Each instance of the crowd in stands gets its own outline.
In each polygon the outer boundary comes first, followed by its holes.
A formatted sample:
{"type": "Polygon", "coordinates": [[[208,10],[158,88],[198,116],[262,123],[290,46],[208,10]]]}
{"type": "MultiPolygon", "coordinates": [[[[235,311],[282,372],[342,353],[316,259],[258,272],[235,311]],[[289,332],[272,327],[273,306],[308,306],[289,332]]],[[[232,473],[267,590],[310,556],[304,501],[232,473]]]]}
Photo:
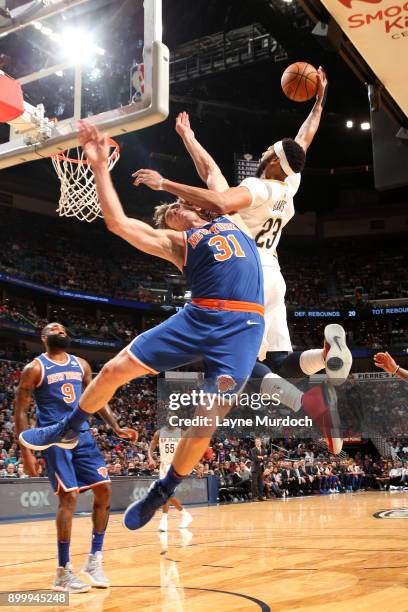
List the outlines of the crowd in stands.
{"type": "Polygon", "coordinates": [[[97,225],[85,228],[76,225],[64,226],[63,221],[37,215],[15,211],[11,214],[0,209],[0,234],[2,242],[2,249],[0,255],[0,271],[41,284],[67,290],[80,291],[100,296],[125,298],[143,302],[151,302],[155,299],[149,287],[166,288],[164,276],[175,271],[174,266],[156,258],[138,252],[97,225]]]}
{"type": "Polygon", "coordinates": [[[125,345],[140,332],[130,315],[127,317],[114,314],[97,314],[90,312],[83,308],[72,308],[60,306],[53,306],[49,308],[48,317],[43,317],[33,302],[7,298],[0,301],[0,325],[15,324],[39,333],[49,321],[58,321],[66,327],[72,338],[83,338],[112,341],[122,341],[125,345]]]}
{"type": "MultiPolygon", "coordinates": [[[[0,256],[0,271],[39,283],[67,290],[74,290],[102,296],[124,298],[145,302],[164,302],[167,288],[166,276],[178,273],[171,264],[137,251],[96,223],[85,228],[78,224],[67,224],[61,220],[16,210],[10,211],[0,210],[0,235],[3,247],[0,256]]],[[[347,239],[321,246],[318,254],[306,245],[297,248],[285,240],[279,247],[279,260],[287,286],[287,304],[289,309],[310,309],[355,308],[364,310],[367,300],[380,299],[408,298],[408,284],[406,280],[407,248],[405,242],[398,238],[381,238],[381,249],[369,239],[347,239]]]]}
{"type": "MultiPolygon", "coordinates": [[[[301,441],[295,438],[277,439],[263,438],[263,447],[266,458],[263,467],[263,492],[262,499],[368,490],[405,490],[408,486],[408,440],[399,436],[387,440],[388,457],[356,454],[352,459],[344,453],[339,457],[333,457],[316,441],[301,441]]],[[[104,456],[110,476],[149,476],[158,474],[158,461],[154,468],[148,461],[148,448],[156,427],[156,379],[145,378],[121,387],[110,403],[121,427],[132,427],[138,431],[138,441],[134,444],[127,440],[119,438],[98,418],[91,420],[91,429],[104,456]]],[[[219,502],[253,500],[253,462],[251,452],[254,440],[249,436],[237,437],[225,435],[221,438],[215,437],[200,462],[193,471],[193,476],[197,478],[214,475],[219,479],[219,502]]],[[[25,478],[20,451],[14,432],[13,402],[22,371],[25,363],[0,360],[0,478],[25,478]]],[[[407,411],[406,399],[393,387],[391,395],[394,399],[391,409],[407,411]]],[[[46,476],[46,463],[39,452],[41,475],[46,476]]],[[[34,424],[34,407],[29,414],[29,422],[34,424]]]]}

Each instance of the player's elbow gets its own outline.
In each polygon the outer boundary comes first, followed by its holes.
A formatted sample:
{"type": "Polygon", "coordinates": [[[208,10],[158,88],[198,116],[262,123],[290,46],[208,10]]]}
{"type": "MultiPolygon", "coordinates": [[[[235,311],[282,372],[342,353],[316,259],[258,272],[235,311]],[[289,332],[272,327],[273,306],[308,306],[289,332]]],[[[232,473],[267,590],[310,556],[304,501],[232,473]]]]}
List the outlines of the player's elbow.
{"type": "Polygon", "coordinates": [[[220,215],[228,214],[229,211],[230,213],[230,208],[229,203],[226,197],[222,194],[217,194],[214,200],[214,202],[213,211],[220,215]]]}

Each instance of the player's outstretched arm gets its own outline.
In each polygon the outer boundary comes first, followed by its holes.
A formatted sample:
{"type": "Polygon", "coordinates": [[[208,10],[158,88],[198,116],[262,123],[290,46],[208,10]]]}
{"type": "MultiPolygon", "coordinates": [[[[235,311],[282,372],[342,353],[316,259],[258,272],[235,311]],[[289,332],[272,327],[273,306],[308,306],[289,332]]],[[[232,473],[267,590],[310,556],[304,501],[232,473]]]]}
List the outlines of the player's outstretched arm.
{"type": "MultiPolygon", "coordinates": [[[[121,428],[118,423],[116,418],[108,403],[102,408],[97,413],[103,420],[115,433],[118,437],[128,439],[135,443],[138,439],[138,433],[136,430],[129,428],[121,428]]],[[[83,382],[83,389],[85,389],[90,383],[92,379],[92,371],[88,362],[82,358],[77,358],[80,362],[84,371],[83,382]]]]}
{"type": "Polygon", "coordinates": [[[107,168],[107,162],[109,150],[107,135],[99,132],[96,127],[85,121],[80,121],[79,139],[94,173],[97,192],[101,208],[104,215],[104,220],[109,230],[118,235],[138,249],[149,254],[171,261],[181,270],[183,266],[184,254],[184,239],[182,233],[169,230],[158,230],[139,220],[127,217],[112,182],[110,174],[107,168]]]}
{"type": "Polygon", "coordinates": [[[391,374],[408,382],[408,370],[403,369],[399,366],[388,352],[381,352],[374,355],[374,364],[378,367],[391,374]]]}
{"type": "MultiPolygon", "coordinates": [[[[28,429],[28,423],[27,414],[32,402],[32,398],[34,390],[41,380],[41,370],[38,362],[35,360],[26,365],[22,373],[16,394],[14,405],[15,427],[15,432],[17,439],[21,432],[28,429]]],[[[21,445],[21,452],[25,474],[34,477],[39,475],[39,465],[33,452],[27,448],[21,445]]]]}
{"type": "Polygon", "coordinates": [[[306,152],[312,141],[319,127],[322,113],[326,98],[328,82],[326,75],[322,67],[319,67],[318,72],[318,88],[315,103],[310,113],[305,121],[302,125],[295,139],[296,142],[301,145],[306,152]]]}
{"type": "Polygon", "coordinates": [[[204,209],[209,210],[222,214],[228,214],[250,206],[252,202],[252,196],[248,188],[244,187],[237,187],[231,188],[221,193],[205,189],[193,187],[171,181],[162,177],[158,172],[148,169],[141,169],[132,175],[135,179],[134,183],[137,187],[143,184],[154,190],[164,190],[183,199],[193,205],[204,209]]]}
{"type": "Polygon", "coordinates": [[[205,148],[200,143],[196,138],[194,132],[191,128],[188,112],[180,112],[176,120],[176,131],[181,138],[194,163],[198,173],[203,182],[206,183],[208,189],[220,192],[225,191],[230,187],[216,162],[205,148]]]}

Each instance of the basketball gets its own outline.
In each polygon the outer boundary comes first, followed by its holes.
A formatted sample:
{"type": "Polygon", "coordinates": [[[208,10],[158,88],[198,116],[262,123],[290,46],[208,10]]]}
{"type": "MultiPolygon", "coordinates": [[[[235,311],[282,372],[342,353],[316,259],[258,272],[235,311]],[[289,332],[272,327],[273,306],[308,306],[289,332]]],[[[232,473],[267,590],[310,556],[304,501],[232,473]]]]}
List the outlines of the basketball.
{"type": "Polygon", "coordinates": [[[281,80],[281,84],[283,91],[287,97],[293,101],[302,102],[309,100],[316,95],[318,86],[318,77],[316,68],[307,62],[296,62],[287,67],[282,76],[281,80]]]}

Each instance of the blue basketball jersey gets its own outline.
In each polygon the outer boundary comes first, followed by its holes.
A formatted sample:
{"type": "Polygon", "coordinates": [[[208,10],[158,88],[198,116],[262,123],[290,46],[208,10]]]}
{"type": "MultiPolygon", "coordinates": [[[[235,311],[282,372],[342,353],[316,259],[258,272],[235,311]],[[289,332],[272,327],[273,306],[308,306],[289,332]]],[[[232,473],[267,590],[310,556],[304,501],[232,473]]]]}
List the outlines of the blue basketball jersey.
{"type": "Polygon", "coordinates": [[[191,285],[192,298],[201,298],[218,299],[251,302],[263,305],[263,276],[261,264],[257,248],[254,240],[243,232],[227,217],[221,216],[199,228],[186,231],[186,247],[184,271],[186,277],[191,285]]]}
{"type": "MultiPolygon", "coordinates": [[[[44,353],[35,358],[39,362],[41,369],[41,381],[34,392],[34,396],[36,403],[36,411],[38,424],[42,427],[57,423],[67,416],[77,406],[82,393],[84,372],[82,366],[77,358],[72,355],[66,354],[67,360],[62,364],[58,363],[48,358],[44,353]]],[[[89,428],[89,424],[85,423],[81,429],[83,431],[89,428]]]]}

